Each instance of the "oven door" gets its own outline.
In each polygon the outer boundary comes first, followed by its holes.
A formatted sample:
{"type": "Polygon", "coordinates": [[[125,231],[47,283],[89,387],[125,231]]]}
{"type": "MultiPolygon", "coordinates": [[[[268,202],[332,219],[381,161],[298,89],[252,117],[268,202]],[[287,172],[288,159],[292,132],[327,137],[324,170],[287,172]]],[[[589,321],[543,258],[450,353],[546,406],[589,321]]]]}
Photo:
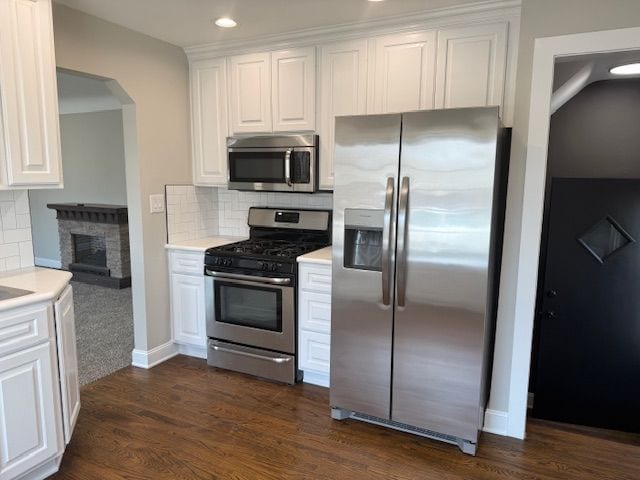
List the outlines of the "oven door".
{"type": "Polygon", "coordinates": [[[249,346],[293,354],[295,353],[295,311],[294,288],[290,286],[291,278],[269,277],[257,277],[260,281],[254,281],[252,276],[227,273],[207,271],[206,280],[206,301],[207,333],[208,337],[249,346]]]}
{"type": "Polygon", "coordinates": [[[228,159],[229,179],[228,188],[242,190],[296,192],[313,192],[316,188],[317,176],[315,162],[315,149],[303,147],[291,148],[277,147],[279,148],[228,148],[228,159]]]}

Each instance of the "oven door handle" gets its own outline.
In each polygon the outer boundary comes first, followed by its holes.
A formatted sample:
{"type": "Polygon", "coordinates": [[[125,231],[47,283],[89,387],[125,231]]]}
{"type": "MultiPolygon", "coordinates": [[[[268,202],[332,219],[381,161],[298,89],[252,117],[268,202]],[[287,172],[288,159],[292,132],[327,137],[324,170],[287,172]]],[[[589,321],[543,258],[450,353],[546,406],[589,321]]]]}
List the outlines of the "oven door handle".
{"type": "Polygon", "coordinates": [[[213,277],[223,279],[236,280],[270,284],[277,285],[288,285],[292,282],[290,278],[266,277],[247,275],[213,271],[207,268],[205,270],[205,275],[213,277]]]}
{"type": "Polygon", "coordinates": [[[214,350],[222,352],[227,353],[235,354],[248,357],[272,362],[282,364],[291,361],[292,357],[272,357],[264,356],[248,352],[230,349],[216,345],[210,342],[210,347],[214,350]]]}

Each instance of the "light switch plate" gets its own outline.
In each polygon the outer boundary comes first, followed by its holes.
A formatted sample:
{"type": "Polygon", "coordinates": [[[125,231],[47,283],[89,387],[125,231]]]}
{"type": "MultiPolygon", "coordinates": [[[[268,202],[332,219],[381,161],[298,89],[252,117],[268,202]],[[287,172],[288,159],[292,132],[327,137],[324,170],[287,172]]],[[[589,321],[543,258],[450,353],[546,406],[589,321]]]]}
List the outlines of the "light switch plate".
{"type": "Polygon", "coordinates": [[[165,210],[165,199],[164,194],[153,194],[149,196],[150,204],[150,213],[163,213],[165,210]]]}

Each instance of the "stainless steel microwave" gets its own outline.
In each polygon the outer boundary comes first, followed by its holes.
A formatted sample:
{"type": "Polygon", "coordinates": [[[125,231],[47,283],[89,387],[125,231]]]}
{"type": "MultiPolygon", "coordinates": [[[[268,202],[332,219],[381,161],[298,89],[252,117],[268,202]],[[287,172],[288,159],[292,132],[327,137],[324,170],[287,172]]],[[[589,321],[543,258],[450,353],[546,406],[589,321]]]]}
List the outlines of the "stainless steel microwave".
{"type": "Polygon", "coordinates": [[[317,191],[318,175],[318,135],[303,135],[232,137],[227,138],[228,172],[228,188],[238,190],[288,192],[313,192],[317,191]]]}

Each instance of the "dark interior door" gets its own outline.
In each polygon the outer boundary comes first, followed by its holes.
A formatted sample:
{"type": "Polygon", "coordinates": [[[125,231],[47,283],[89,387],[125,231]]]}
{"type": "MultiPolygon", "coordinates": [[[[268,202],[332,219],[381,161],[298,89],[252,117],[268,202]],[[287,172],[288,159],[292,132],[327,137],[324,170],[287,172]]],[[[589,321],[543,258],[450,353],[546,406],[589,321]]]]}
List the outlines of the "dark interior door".
{"type": "Polygon", "coordinates": [[[554,179],[552,183],[546,264],[539,322],[539,341],[533,415],[539,418],[627,431],[640,431],[640,244],[640,180],[580,179],[554,179]]]}

